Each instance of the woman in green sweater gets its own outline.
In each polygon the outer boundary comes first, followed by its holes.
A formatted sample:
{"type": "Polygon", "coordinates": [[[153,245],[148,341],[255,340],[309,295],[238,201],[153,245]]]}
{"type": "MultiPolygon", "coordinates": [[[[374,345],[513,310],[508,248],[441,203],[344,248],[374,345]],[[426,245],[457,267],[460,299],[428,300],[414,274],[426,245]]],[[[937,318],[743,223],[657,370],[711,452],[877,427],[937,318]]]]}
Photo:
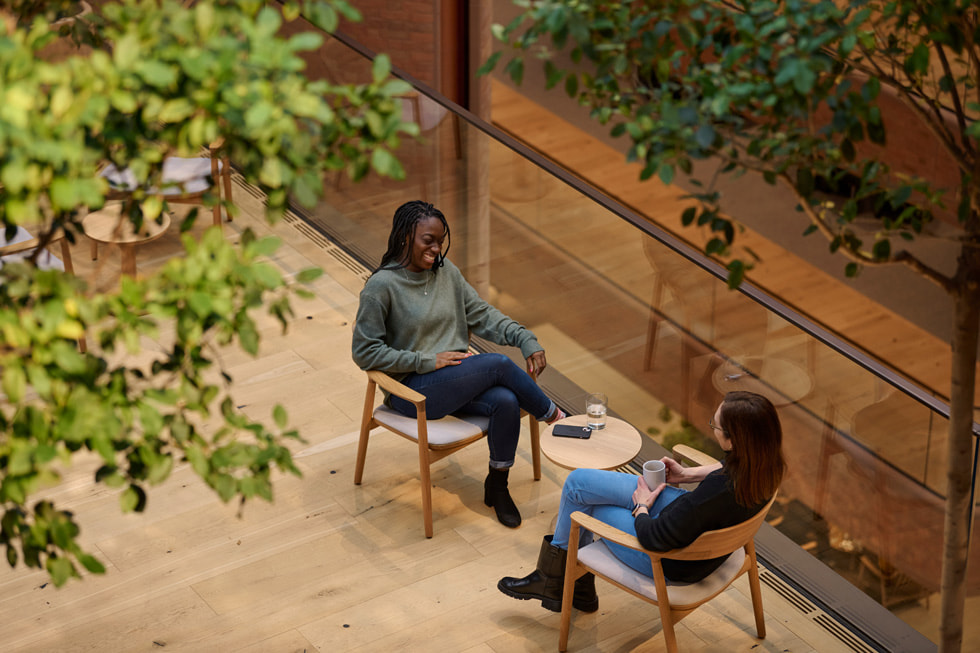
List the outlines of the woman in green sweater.
{"type": "MultiPolygon", "coordinates": [[[[510,528],[519,526],[522,518],[508,491],[508,473],[514,462],[519,435],[521,409],[548,423],[564,418],[564,413],[546,396],[534,380],[547,366],[545,353],[533,333],[483,300],[445,256],[449,248],[449,227],[443,214],[430,203],[414,201],[401,205],[395,213],[386,253],[361,292],[352,345],[353,359],[360,368],[382,370],[426,397],[426,415],[434,420],[456,412],[488,416],[489,473],[485,481],[485,504],[494,508],[499,521],[510,528]],[[470,332],[498,344],[519,347],[527,363],[527,373],[502,354],[468,354],[470,332]]],[[[385,400],[396,411],[414,418],[414,405],[393,395],[385,400]]]]}

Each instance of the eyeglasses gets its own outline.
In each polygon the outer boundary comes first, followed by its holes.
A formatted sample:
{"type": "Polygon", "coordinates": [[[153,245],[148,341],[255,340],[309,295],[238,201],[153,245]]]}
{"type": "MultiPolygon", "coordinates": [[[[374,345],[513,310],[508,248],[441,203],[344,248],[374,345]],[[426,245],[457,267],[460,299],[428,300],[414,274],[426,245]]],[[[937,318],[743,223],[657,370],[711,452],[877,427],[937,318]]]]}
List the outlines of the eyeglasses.
{"type": "Polygon", "coordinates": [[[720,431],[723,433],[725,433],[724,429],[718,425],[713,422],[713,420],[709,420],[708,423],[709,428],[720,431]]]}

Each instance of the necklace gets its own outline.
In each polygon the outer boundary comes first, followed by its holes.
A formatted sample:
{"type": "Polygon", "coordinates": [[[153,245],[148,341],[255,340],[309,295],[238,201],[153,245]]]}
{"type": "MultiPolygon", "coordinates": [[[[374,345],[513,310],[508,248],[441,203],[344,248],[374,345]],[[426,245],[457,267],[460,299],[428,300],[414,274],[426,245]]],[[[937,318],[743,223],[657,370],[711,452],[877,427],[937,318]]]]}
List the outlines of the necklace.
{"type": "MultiPolygon", "coordinates": [[[[424,270],[423,273],[430,272],[430,274],[426,275],[426,280],[424,288],[424,295],[427,296],[428,294],[428,288],[429,282],[431,278],[431,271],[424,270]]],[[[403,275],[407,280],[411,280],[405,268],[400,268],[403,273],[403,275]]]]}

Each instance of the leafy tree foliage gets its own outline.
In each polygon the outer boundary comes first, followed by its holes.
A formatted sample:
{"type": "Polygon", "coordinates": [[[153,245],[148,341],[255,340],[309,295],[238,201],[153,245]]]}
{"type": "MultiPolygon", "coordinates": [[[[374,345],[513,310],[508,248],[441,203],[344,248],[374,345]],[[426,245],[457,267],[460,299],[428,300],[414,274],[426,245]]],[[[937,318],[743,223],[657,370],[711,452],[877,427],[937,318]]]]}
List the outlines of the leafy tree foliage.
{"type": "MultiPolygon", "coordinates": [[[[11,20],[0,26],[0,219],[10,236],[18,225],[27,225],[43,244],[62,232],[71,240],[77,239],[84,214],[102,207],[109,187],[98,171],[108,163],[133,172],[140,186],[122,216],[135,224],[156,219],[168,208],[160,192],[163,160],[170,156],[195,156],[215,142],[247,180],[268,195],[267,219],[276,221],[291,198],[308,205],[316,201],[326,170],[346,170],[356,180],[372,170],[396,178],[404,174],[392,152],[403,137],[417,134],[417,126],[402,122],[397,97],[408,85],[390,78],[388,58],[377,57],[371,84],[338,86],[306,79],[300,54],[320,46],[323,36],[313,30],[287,38],[277,36],[283,21],[303,15],[326,31],[335,29],[339,16],[359,17],[344,0],[285,2],[279,10],[252,0],[199,1],[188,7],[171,0],[127,0],[99,5],[95,12],[72,18],[73,3],[7,2],[11,20]],[[86,48],[55,63],[40,55],[44,47],[65,36],[86,48]]],[[[77,544],[79,529],[73,515],[41,497],[78,452],[93,452],[102,461],[94,480],[119,489],[122,511],[141,511],[148,501],[148,488],[166,480],[176,462],[185,461],[224,500],[271,499],[274,470],[299,475],[287,447],[300,436],[288,427],[284,408],[274,408],[271,428],[238,412],[229,392],[231,378],[221,368],[217,348],[233,345],[255,355],[260,343],[254,315],[263,310],[286,326],[293,315],[289,300],[321,272],[307,269],[288,282],[267,260],[279,243],[244,232],[240,246],[232,246],[215,227],[199,239],[183,238],[184,251],[146,279],[123,278],[117,293],[96,294],[81,281],[57,270],[37,270],[33,260],[0,268],[0,466],[0,540],[9,563],[46,568],[58,586],[79,573],[78,564],[92,572],[103,572],[102,564],[77,544]],[[155,338],[163,350],[149,366],[130,363],[143,335],[155,338]],[[76,340],[84,337],[90,346],[81,351],[76,340]]]]}
{"type": "Polygon", "coordinates": [[[977,335],[980,314],[980,22],[976,0],[734,0],[727,2],[684,0],[585,2],[578,0],[514,0],[525,11],[506,26],[496,26],[496,36],[511,47],[494,55],[482,68],[485,73],[506,57],[505,71],[519,84],[528,58],[542,59],[548,86],[561,86],[616,136],[630,139],[629,158],[643,163],[642,176],[671,183],[678,173],[691,175],[700,159],[719,162],[710,179],[693,179],[699,204],[684,213],[682,222],[710,228],[712,235],[705,252],[727,259],[730,285],[737,286],[752,261],[751,252],[735,255],[736,224],[720,211],[719,176],[758,173],[770,184],[783,184],[794,192],[809,223],[806,233],[821,232],[833,250],[847,257],[846,273],[855,275],[861,266],[903,263],[950,293],[955,306],[948,484],[943,581],[943,648],[957,651],[961,637],[969,518],[977,335]],[[895,98],[908,109],[918,127],[929,134],[955,168],[958,179],[945,183],[892,166],[884,146],[902,140],[904,125],[882,114],[883,100],[895,98]],[[956,216],[962,228],[956,271],[948,275],[919,259],[906,245],[939,213],[956,216]],[[878,218],[877,230],[869,237],[853,225],[861,212],[878,218]]]}

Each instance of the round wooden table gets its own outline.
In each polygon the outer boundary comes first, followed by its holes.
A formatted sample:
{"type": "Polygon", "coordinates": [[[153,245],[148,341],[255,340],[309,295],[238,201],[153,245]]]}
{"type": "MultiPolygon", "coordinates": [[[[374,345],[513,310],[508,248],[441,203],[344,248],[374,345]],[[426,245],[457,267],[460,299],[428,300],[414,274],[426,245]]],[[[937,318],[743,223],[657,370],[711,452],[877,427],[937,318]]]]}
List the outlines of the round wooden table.
{"type": "Polygon", "coordinates": [[[160,222],[153,220],[144,220],[142,227],[138,232],[134,230],[132,224],[128,219],[122,218],[119,211],[113,208],[89,213],[82,222],[85,235],[94,241],[92,251],[92,260],[97,259],[97,243],[114,244],[120,246],[122,274],[136,277],[135,246],[153,241],[162,236],[171,224],[169,214],[162,213],[160,222]]]}
{"type": "MultiPolygon", "coordinates": [[[[579,439],[554,436],[552,432],[554,424],[547,426],[540,435],[540,447],[545,456],[554,463],[567,469],[589,468],[611,470],[622,466],[631,461],[639,453],[642,443],[642,436],[633,426],[622,420],[607,415],[605,429],[593,431],[589,439],[579,439]]],[[[587,415],[572,415],[554,423],[581,426],[586,425],[587,415]]]]}
{"type": "Polygon", "coordinates": [[[718,367],[712,375],[712,383],[717,390],[723,394],[732,391],[749,391],[765,396],[777,407],[793,404],[807,396],[812,390],[814,382],[812,377],[807,370],[791,361],[775,357],[747,357],[740,360],[729,360],[718,367]]]}

